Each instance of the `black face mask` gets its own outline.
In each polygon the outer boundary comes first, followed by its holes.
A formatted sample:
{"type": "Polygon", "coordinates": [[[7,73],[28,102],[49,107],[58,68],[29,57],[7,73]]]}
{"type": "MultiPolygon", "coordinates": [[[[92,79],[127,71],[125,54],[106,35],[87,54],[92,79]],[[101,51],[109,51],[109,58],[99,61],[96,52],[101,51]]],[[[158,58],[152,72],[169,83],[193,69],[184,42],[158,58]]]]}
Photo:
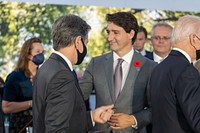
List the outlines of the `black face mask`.
{"type": "Polygon", "coordinates": [[[83,46],[83,51],[81,54],[78,49],[77,51],[77,61],[76,65],[77,65],[81,64],[83,60],[87,53],[87,49],[84,43],[82,37],[81,39],[83,46]]]}
{"type": "Polygon", "coordinates": [[[196,50],[196,60],[200,59],[200,50],[196,50]]]}

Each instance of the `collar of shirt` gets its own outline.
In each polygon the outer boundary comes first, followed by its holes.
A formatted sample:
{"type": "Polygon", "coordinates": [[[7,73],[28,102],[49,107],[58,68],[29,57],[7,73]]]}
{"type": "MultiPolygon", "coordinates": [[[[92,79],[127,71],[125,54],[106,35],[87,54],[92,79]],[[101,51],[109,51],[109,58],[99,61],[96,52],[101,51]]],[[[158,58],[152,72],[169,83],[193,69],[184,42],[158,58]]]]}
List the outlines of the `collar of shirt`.
{"type": "Polygon", "coordinates": [[[186,52],[178,48],[174,48],[172,49],[180,52],[187,58],[187,60],[191,63],[192,63],[191,58],[186,52]]]}
{"type": "Polygon", "coordinates": [[[144,57],[146,54],[146,52],[144,48],[141,52],[138,53],[141,53],[144,57]]]}
{"type": "Polygon", "coordinates": [[[65,60],[69,67],[72,72],[73,70],[73,68],[71,63],[69,59],[61,53],[57,51],[52,52],[60,56],[65,60]]]}
{"type": "Polygon", "coordinates": [[[159,63],[164,59],[167,57],[163,58],[161,57],[154,52],[153,53],[153,58],[155,62],[159,63]]]}
{"type": "Polygon", "coordinates": [[[134,51],[132,48],[131,51],[130,51],[125,55],[123,57],[119,57],[114,51],[113,54],[113,58],[114,64],[118,65],[117,64],[118,60],[117,62],[118,58],[122,58],[123,60],[129,64],[131,63],[132,57],[134,53],[134,51]]]}
{"type": "Polygon", "coordinates": [[[124,61],[122,64],[122,69],[123,73],[122,82],[121,91],[125,83],[127,75],[128,75],[128,73],[132,59],[134,52],[134,51],[132,48],[131,51],[130,51],[125,55],[123,57],[119,57],[114,51],[113,54],[113,60],[114,58],[113,67],[113,71],[114,69],[113,73],[114,75],[115,68],[118,62],[118,58],[122,58],[124,61]]]}

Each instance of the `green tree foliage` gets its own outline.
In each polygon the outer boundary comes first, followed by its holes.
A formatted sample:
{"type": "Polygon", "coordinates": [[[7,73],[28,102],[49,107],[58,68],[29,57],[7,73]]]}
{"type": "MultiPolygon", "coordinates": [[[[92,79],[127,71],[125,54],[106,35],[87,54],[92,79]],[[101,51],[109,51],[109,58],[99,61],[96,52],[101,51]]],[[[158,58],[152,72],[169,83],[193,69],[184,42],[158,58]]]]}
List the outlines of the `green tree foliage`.
{"type": "Polygon", "coordinates": [[[17,58],[19,54],[22,43],[27,39],[34,36],[38,37],[42,40],[43,44],[49,45],[51,42],[50,35],[52,23],[60,16],[66,14],[70,13],[73,14],[79,14],[79,10],[80,12],[86,8],[82,8],[74,6],[70,6],[50,5],[38,4],[30,3],[8,2],[2,2],[1,0],[0,5],[0,18],[0,61],[1,73],[4,77],[9,72],[11,68],[14,68],[14,64],[16,64],[17,58]]]}
{"type": "MultiPolygon", "coordinates": [[[[106,34],[105,30],[106,26],[106,22],[105,20],[106,14],[121,11],[128,11],[133,13],[138,20],[138,23],[146,28],[148,32],[148,37],[150,38],[151,29],[154,24],[160,22],[166,22],[173,26],[176,20],[181,16],[187,15],[187,14],[200,16],[200,13],[188,12],[176,12],[156,10],[138,9],[137,10],[129,8],[110,8],[91,6],[77,6],[57,5],[39,4],[31,3],[9,2],[5,2],[1,1],[0,4],[0,67],[0,76],[5,77],[10,71],[14,69],[14,64],[16,64],[22,43],[27,39],[34,36],[39,37],[42,41],[45,47],[45,51],[47,51],[46,57],[48,57],[51,51],[51,39],[50,34],[52,25],[57,18],[62,15],[69,14],[73,14],[81,16],[85,20],[92,26],[92,30],[90,34],[88,46],[88,53],[86,58],[84,62],[79,66],[75,66],[77,69],[84,70],[91,57],[98,56],[110,51],[109,46],[106,40],[106,34]]],[[[152,50],[150,43],[147,43],[146,47],[148,50],[152,50]]]]}

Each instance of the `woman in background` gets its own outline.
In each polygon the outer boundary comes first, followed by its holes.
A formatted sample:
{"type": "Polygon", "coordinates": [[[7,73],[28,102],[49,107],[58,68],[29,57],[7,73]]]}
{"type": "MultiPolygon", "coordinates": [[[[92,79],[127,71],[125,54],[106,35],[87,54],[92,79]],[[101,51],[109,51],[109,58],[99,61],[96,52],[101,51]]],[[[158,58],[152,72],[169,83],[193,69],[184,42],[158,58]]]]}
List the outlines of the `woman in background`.
{"type": "MultiPolygon", "coordinates": [[[[0,106],[0,133],[4,133],[5,132],[4,125],[4,116],[3,118],[4,115],[2,111],[2,106],[0,106]]],[[[0,77],[0,103],[2,103],[3,90],[4,88],[5,83],[2,77],[0,77]]]]}
{"type": "Polygon", "coordinates": [[[16,69],[8,75],[5,83],[4,96],[3,94],[2,108],[4,113],[10,113],[11,115],[9,125],[9,133],[26,133],[26,128],[28,125],[29,127],[32,122],[32,95],[33,89],[32,91],[33,86],[34,78],[38,69],[38,66],[42,64],[44,60],[43,49],[41,42],[42,43],[40,39],[35,37],[25,41],[25,42],[22,47],[16,69]]]}

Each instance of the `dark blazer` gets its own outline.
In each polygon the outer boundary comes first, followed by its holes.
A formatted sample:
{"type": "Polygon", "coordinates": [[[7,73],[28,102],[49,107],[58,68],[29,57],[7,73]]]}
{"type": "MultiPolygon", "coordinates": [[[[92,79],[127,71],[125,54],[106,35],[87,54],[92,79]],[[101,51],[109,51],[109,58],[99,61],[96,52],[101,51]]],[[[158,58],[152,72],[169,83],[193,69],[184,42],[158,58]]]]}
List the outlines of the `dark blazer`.
{"type": "Polygon", "coordinates": [[[42,66],[38,71],[35,81],[34,85],[33,102],[33,121],[34,133],[87,133],[88,129],[92,127],[92,123],[91,121],[90,114],[86,112],[86,109],[83,97],[79,87],[78,82],[76,78],[73,74],[68,65],[63,58],[58,55],[53,53],[50,57],[42,66]]]}
{"type": "MultiPolygon", "coordinates": [[[[117,100],[115,101],[114,93],[113,78],[113,52],[108,53],[101,56],[96,57],[92,59],[85,72],[82,79],[80,81],[80,86],[83,92],[85,100],[86,98],[87,100],[93,89],[95,89],[96,95],[96,107],[113,104],[115,105],[115,112],[130,114],[134,115],[136,117],[138,124],[138,131],[131,127],[121,130],[116,130],[112,133],[138,133],[140,132],[145,133],[145,128],[144,128],[147,124],[151,122],[151,113],[148,107],[147,98],[147,92],[148,84],[152,70],[155,67],[156,63],[146,58],[140,54],[135,51],[133,56],[127,78],[123,88],[117,100]],[[134,64],[134,62],[140,62],[142,66],[136,67],[134,64]]],[[[102,131],[106,133],[110,130],[108,124],[95,124],[95,130],[102,131]]]]}
{"type": "Polygon", "coordinates": [[[153,52],[147,51],[145,51],[146,53],[145,57],[150,58],[148,59],[154,60],[153,56],[153,52]]]}
{"type": "Polygon", "coordinates": [[[152,110],[153,129],[153,133],[194,133],[196,132],[200,133],[200,79],[198,71],[189,62],[183,54],[177,51],[172,50],[168,57],[158,65],[156,67],[152,73],[150,84],[150,91],[152,110]]]}

